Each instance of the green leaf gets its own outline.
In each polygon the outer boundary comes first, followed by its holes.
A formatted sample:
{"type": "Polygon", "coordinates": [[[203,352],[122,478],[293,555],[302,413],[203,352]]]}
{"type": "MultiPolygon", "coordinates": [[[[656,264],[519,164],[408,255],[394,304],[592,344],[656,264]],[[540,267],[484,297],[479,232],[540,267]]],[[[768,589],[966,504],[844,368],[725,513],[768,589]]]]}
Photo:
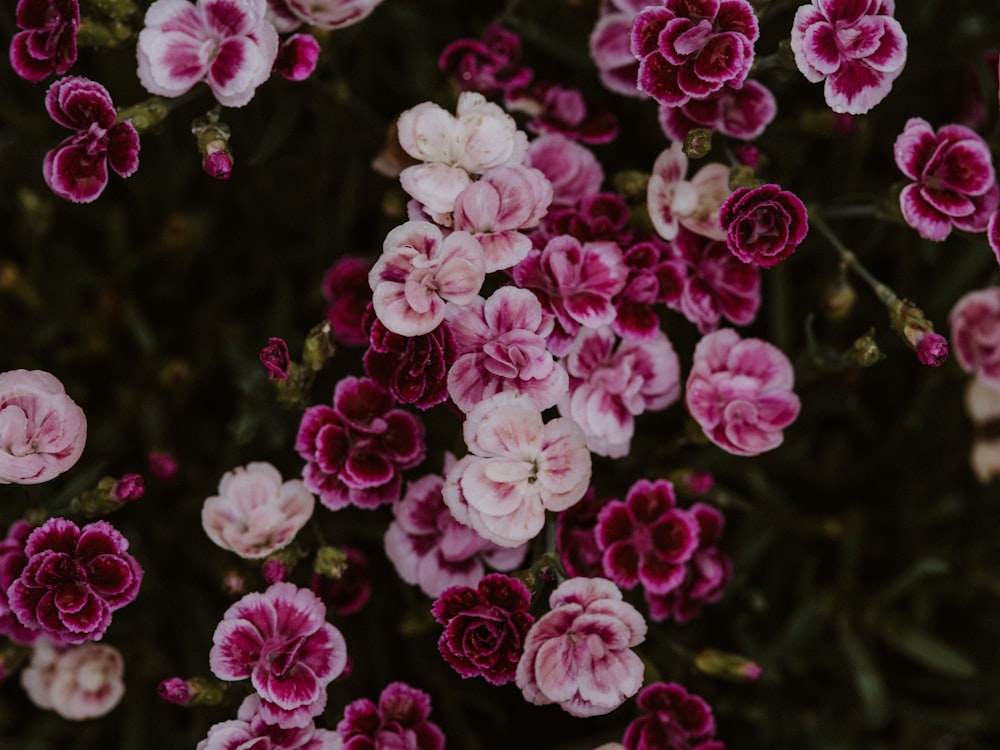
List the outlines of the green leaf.
{"type": "Polygon", "coordinates": [[[880,629],[880,634],[888,645],[901,654],[931,670],[945,676],[963,679],[969,679],[975,676],[977,672],[975,664],[964,654],[948,643],[933,635],[915,628],[908,628],[889,622],[880,629]]]}

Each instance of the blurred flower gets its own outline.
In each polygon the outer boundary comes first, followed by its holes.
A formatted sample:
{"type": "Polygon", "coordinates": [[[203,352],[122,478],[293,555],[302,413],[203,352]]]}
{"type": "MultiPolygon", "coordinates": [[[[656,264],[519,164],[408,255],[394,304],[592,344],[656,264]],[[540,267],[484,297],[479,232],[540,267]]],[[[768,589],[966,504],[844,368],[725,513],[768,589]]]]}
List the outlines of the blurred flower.
{"type": "Polygon", "coordinates": [[[549,181],[553,189],[552,206],[571,206],[576,204],[580,199],[598,192],[604,179],[603,169],[592,152],[586,147],[560,134],[548,133],[535,138],[530,144],[524,164],[540,170],[549,181]]]}
{"type": "Polygon", "coordinates": [[[143,497],[145,492],[145,487],[143,477],[139,474],[131,473],[123,475],[115,482],[112,493],[119,501],[125,503],[134,501],[143,497]]]}
{"type": "Polygon", "coordinates": [[[702,127],[715,131],[725,136],[746,141],[754,140],[761,135],[777,114],[777,102],[771,91],[758,81],[746,80],[741,88],[725,87],[703,99],[693,99],[680,106],[660,105],[658,113],[659,122],[664,132],[670,140],[683,141],[691,129],[702,127]]]}
{"type": "Polygon", "coordinates": [[[452,78],[462,91],[476,91],[486,96],[497,94],[511,88],[518,88],[528,85],[533,75],[530,69],[521,65],[521,44],[519,35],[494,22],[485,29],[480,39],[459,39],[449,44],[442,52],[438,60],[438,67],[452,78]]]}
{"type": "Polygon", "coordinates": [[[9,53],[12,68],[21,77],[32,82],[39,82],[54,72],[59,75],[66,73],[77,60],[77,46],[76,35],[81,21],[78,0],[19,0],[16,7],[16,22],[20,30],[12,38],[9,53]]]}
{"type": "Polygon", "coordinates": [[[337,725],[337,731],[343,741],[343,750],[394,750],[399,747],[408,750],[443,750],[445,743],[444,734],[437,725],[428,719],[431,711],[431,700],[428,694],[403,682],[393,682],[386,686],[380,696],[378,705],[365,698],[356,699],[344,708],[344,717],[337,725]]]}
{"type": "Polygon", "coordinates": [[[626,750],[684,750],[709,749],[703,744],[711,739],[716,730],[714,718],[709,704],[698,696],[688,693],[684,687],[675,683],[658,682],[647,686],[639,692],[636,702],[644,714],[632,721],[626,729],[623,741],[626,750]]]}
{"type": "Polygon", "coordinates": [[[261,362],[267,370],[269,380],[284,380],[288,378],[289,368],[289,352],[287,344],[282,338],[270,337],[267,345],[260,350],[259,357],[261,362]]]}
{"type": "Polygon", "coordinates": [[[824,81],[824,94],[827,105],[837,113],[864,114],[885,98],[906,63],[907,38],[899,22],[893,18],[894,0],[811,0],[810,4],[802,5],[796,12],[791,33],[791,46],[798,69],[812,83],[824,81]]]}
{"type": "Polygon", "coordinates": [[[369,338],[364,325],[364,316],[371,301],[371,289],[368,283],[368,276],[373,264],[369,259],[349,255],[340,258],[330,266],[324,275],[322,282],[322,293],[327,302],[326,317],[331,324],[334,338],[340,343],[349,346],[360,346],[368,344],[369,338]]]}
{"type": "Polygon", "coordinates": [[[723,203],[719,212],[719,221],[725,233],[728,249],[740,260],[766,268],[772,267],[788,257],[795,251],[808,232],[808,219],[806,207],[795,194],[775,184],[766,184],[756,187],[738,187],[723,203]]]}
{"type": "Polygon", "coordinates": [[[310,581],[310,589],[319,596],[326,606],[328,611],[339,616],[344,616],[357,613],[364,607],[371,595],[371,582],[368,558],[360,549],[345,546],[340,548],[346,555],[346,567],[339,577],[333,578],[315,572],[310,581]]]}
{"type": "MultiPolygon", "coordinates": [[[[1000,419],[1000,388],[975,377],[970,380],[965,390],[964,399],[965,408],[976,430],[970,451],[969,462],[973,472],[979,482],[984,485],[988,485],[994,477],[1000,476],[1000,441],[992,428],[1000,419]]],[[[0,586],[4,580],[0,576],[0,586]]]]}
{"type": "Polygon", "coordinates": [[[25,543],[33,528],[29,522],[19,518],[11,524],[4,539],[0,541],[0,635],[5,636],[15,643],[25,645],[31,645],[43,635],[40,630],[24,626],[11,609],[7,593],[11,584],[19,578],[28,561],[28,557],[25,551],[25,543]]]}
{"type": "Polygon", "coordinates": [[[172,453],[165,451],[150,451],[147,457],[147,462],[150,474],[157,479],[164,482],[171,480],[176,475],[178,468],[178,464],[172,453]]]}
{"type": "Polygon", "coordinates": [[[237,719],[224,721],[211,726],[205,739],[198,743],[195,750],[341,750],[342,744],[335,731],[317,728],[311,719],[301,726],[285,727],[267,722],[261,698],[254,693],[244,699],[237,712],[237,719]]]}
{"type": "Polygon", "coordinates": [[[525,112],[533,117],[527,124],[527,130],[536,133],[560,133],[572,139],[588,144],[601,144],[610,142],[617,137],[619,130],[618,118],[578,89],[565,87],[549,81],[539,81],[523,87],[508,87],[505,92],[505,103],[510,110],[525,112]]]}
{"type": "Polygon", "coordinates": [[[353,25],[365,19],[384,0],[284,0],[289,10],[307,24],[323,29],[339,29],[353,25]]]}
{"type": "Polygon", "coordinates": [[[643,681],[643,662],[631,649],[644,641],[647,627],[642,615],[622,598],[621,592],[615,584],[605,578],[571,578],[559,585],[549,597],[550,611],[538,619],[528,632],[524,652],[516,671],[516,683],[527,701],[536,705],[555,703],[573,716],[586,717],[609,713],[638,691],[643,681]]]}
{"type": "Polygon", "coordinates": [[[316,68],[321,51],[320,44],[314,35],[301,33],[291,35],[281,42],[274,64],[274,70],[285,79],[298,82],[308,79],[316,68]]]}
{"type": "Polygon", "coordinates": [[[702,166],[689,182],[685,177],[688,167],[688,159],[683,150],[683,143],[676,141],[656,158],[647,188],[647,206],[651,220],[658,234],[666,240],[673,240],[682,226],[693,232],[715,240],[724,240],[726,235],[719,223],[720,207],[732,192],[729,186],[730,168],[720,163],[710,163],[702,166]]]}
{"type": "Polygon", "coordinates": [[[123,680],[124,665],[121,653],[111,646],[89,643],[57,651],[47,639],[41,639],[35,647],[31,662],[21,673],[21,682],[29,697],[40,708],[51,709],[64,718],[76,721],[100,717],[108,713],[118,705],[125,691],[123,680]]]}
{"type": "Polygon", "coordinates": [[[599,17],[589,36],[588,45],[590,55],[599,72],[600,79],[604,86],[614,92],[625,96],[640,97],[646,96],[638,87],[639,63],[630,48],[631,27],[636,15],[649,4],[646,0],[609,0],[601,4],[599,17]]]}
{"type": "Polygon", "coordinates": [[[966,293],[956,301],[949,314],[952,342],[958,363],[965,372],[975,375],[980,382],[991,388],[1000,388],[1000,287],[989,287],[966,293]]]}

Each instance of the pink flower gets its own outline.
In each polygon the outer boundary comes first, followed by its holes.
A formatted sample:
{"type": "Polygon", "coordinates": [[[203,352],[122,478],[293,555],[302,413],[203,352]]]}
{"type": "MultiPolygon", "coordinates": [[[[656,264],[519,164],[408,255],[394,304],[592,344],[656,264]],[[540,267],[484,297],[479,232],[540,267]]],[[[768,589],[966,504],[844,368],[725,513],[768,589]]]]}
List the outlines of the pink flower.
{"type": "Polygon", "coordinates": [[[965,372],[975,375],[985,386],[1000,389],[1000,287],[990,287],[965,293],[954,305],[949,314],[949,322],[951,330],[951,339],[959,365],[965,372]]]}
{"type": "Polygon", "coordinates": [[[445,660],[464,678],[481,675],[489,684],[502,685],[514,679],[517,664],[523,652],[525,637],[535,618],[527,611],[532,597],[527,587],[519,580],[494,572],[480,580],[475,589],[465,586],[454,586],[445,590],[432,606],[433,617],[445,628],[438,641],[438,648],[445,660]]]}
{"type": "Polygon", "coordinates": [[[315,500],[301,480],[283,481],[280,473],[272,464],[265,462],[252,462],[243,467],[238,467],[224,474],[218,486],[218,495],[207,498],[203,504],[201,518],[206,533],[215,544],[246,559],[260,559],[288,545],[312,516],[315,500]]]}
{"type": "Polygon", "coordinates": [[[663,0],[662,4],[641,10],[634,20],[631,32],[631,50],[639,61],[638,88],[663,105],[680,106],[692,99],[702,99],[726,86],[738,88],[746,78],[754,59],[754,45],[759,35],[758,23],[752,7],[747,0],[663,0]]]}
{"type": "Polygon", "coordinates": [[[284,728],[266,721],[267,714],[260,697],[254,693],[244,699],[237,712],[237,719],[220,722],[211,726],[205,739],[198,743],[196,750],[342,750],[342,743],[338,734],[334,731],[317,728],[311,719],[301,726],[284,728]]]}
{"type": "Polygon", "coordinates": [[[660,105],[658,113],[660,125],[667,137],[673,140],[683,141],[689,131],[697,127],[708,128],[728,137],[749,141],[761,135],[777,114],[777,102],[770,90],[756,80],[746,80],[741,88],[736,89],[725,87],[703,99],[693,99],[680,106],[660,105]]]}
{"type": "Polygon", "coordinates": [[[11,584],[19,578],[28,560],[25,550],[25,543],[33,528],[26,520],[20,519],[12,523],[5,538],[0,541],[0,635],[6,636],[16,644],[29,645],[40,639],[41,631],[23,626],[10,608],[7,592],[11,584]]]}
{"type": "Polygon", "coordinates": [[[773,267],[793,253],[808,233],[808,219],[805,205],[793,192],[783,190],[777,184],[765,184],[757,187],[738,187],[723,203],[719,212],[719,221],[726,234],[725,238],[729,249],[739,260],[766,268],[773,267]]]}
{"type": "Polygon", "coordinates": [[[360,22],[370,15],[383,0],[284,0],[289,10],[306,24],[324,29],[340,29],[360,22]]]}
{"type": "Polygon", "coordinates": [[[322,282],[322,293],[328,304],[325,317],[331,322],[334,337],[339,343],[349,346],[360,346],[369,344],[369,337],[363,323],[365,313],[371,300],[371,289],[368,283],[368,275],[373,264],[367,259],[355,256],[344,256],[334,263],[325,273],[322,282]]]}
{"type": "Polygon", "coordinates": [[[987,228],[990,217],[1000,202],[1000,189],[996,184],[995,172],[989,147],[981,136],[965,126],[953,124],[943,126],[936,131],[922,118],[910,118],[894,144],[895,162],[905,176],[914,181],[903,188],[899,198],[904,220],[924,238],[942,242],[954,228],[979,233],[987,228]]]}
{"type": "Polygon", "coordinates": [[[541,411],[553,407],[565,394],[568,387],[568,376],[556,363],[546,347],[546,339],[553,327],[553,318],[544,314],[538,298],[529,290],[506,286],[500,288],[486,300],[479,298],[463,308],[451,308],[448,314],[461,354],[447,373],[448,390],[454,404],[467,413],[483,400],[499,392],[510,391],[527,395],[541,411]]]}
{"type": "Polygon", "coordinates": [[[96,521],[81,528],[65,518],[52,518],[31,532],[26,541],[24,551],[27,561],[19,576],[6,590],[10,608],[24,627],[38,630],[57,641],[76,644],[101,638],[111,622],[112,613],[133,601],[138,592],[144,572],[137,561],[128,551],[128,540],[105,520],[96,521]]]}
{"type": "Polygon", "coordinates": [[[516,671],[516,683],[527,701],[536,705],[555,703],[573,716],[586,717],[609,713],[638,691],[643,681],[643,663],[631,649],[644,641],[647,629],[644,619],[634,607],[623,600],[621,592],[612,582],[602,578],[571,578],[559,585],[549,598],[550,611],[537,620],[527,635],[524,652],[516,671]]]}
{"type": "Polygon", "coordinates": [[[316,38],[310,34],[301,33],[292,35],[282,41],[274,62],[274,70],[287,80],[296,81],[303,81],[309,78],[316,68],[321,51],[320,44],[316,38]]]}
{"type": "Polygon", "coordinates": [[[647,188],[647,206],[651,220],[658,234],[665,239],[674,240],[681,226],[714,240],[724,240],[726,235],[719,224],[719,208],[732,192],[729,187],[730,168],[720,163],[709,163],[700,168],[690,181],[685,179],[688,166],[688,157],[684,154],[682,142],[676,141],[656,158],[647,188]]]}
{"type": "Polygon", "coordinates": [[[639,64],[630,47],[631,28],[634,19],[638,12],[649,4],[645,0],[611,0],[603,3],[598,20],[590,34],[588,46],[591,58],[598,69],[600,80],[605,87],[614,92],[625,96],[638,97],[645,96],[637,87],[639,64]]]}
{"type": "Polygon", "coordinates": [[[574,420],[584,431],[588,448],[596,454],[616,458],[627,455],[634,431],[634,417],[649,411],[661,410],[677,400],[680,394],[680,367],[677,355],[665,334],[658,330],[655,338],[640,341],[630,340],[618,341],[610,328],[605,326],[597,329],[581,329],[562,362],[569,375],[569,390],[559,403],[559,413],[574,420]]]}
{"type": "Polygon", "coordinates": [[[448,73],[462,91],[476,91],[488,96],[499,93],[509,88],[517,88],[528,85],[533,75],[532,71],[520,64],[521,50],[520,36],[504,28],[497,22],[486,28],[480,40],[460,39],[449,44],[442,52],[438,60],[438,67],[444,72],[448,73]]]}
{"type": "Polygon", "coordinates": [[[416,336],[432,332],[444,319],[446,302],[466,305],[477,296],[486,276],[485,258],[479,241],[468,232],[456,231],[445,237],[437,225],[423,221],[410,221],[391,230],[384,241],[383,252],[369,274],[375,313],[388,330],[403,336],[416,336]]]}
{"type": "Polygon", "coordinates": [[[201,81],[205,81],[220,104],[229,107],[242,107],[251,100],[257,87],[269,78],[279,47],[279,38],[274,26],[266,17],[266,0],[199,0],[194,4],[184,0],[156,0],[147,10],[137,46],[138,74],[141,84],[150,93],[168,97],[179,97],[201,81]]]}
{"type": "Polygon", "coordinates": [[[827,105],[836,113],[865,114],[885,97],[906,63],[907,38],[900,24],[893,17],[895,0],[812,0],[796,11],[791,34],[791,46],[798,69],[812,83],[824,81],[824,94],[827,105]]]}
{"type": "Polygon", "coordinates": [[[649,340],[657,337],[660,328],[660,320],[654,305],[666,300],[663,285],[664,278],[673,281],[673,276],[667,267],[665,255],[670,251],[667,243],[652,236],[629,244],[624,253],[623,262],[628,272],[625,286],[615,299],[616,316],[611,328],[620,337],[636,340],[649,340]]]}
{"type": "Polygon", "coordinates": [[[552,206],[571,206],[576,204],[580,199],[598,192],[604,180],[603,169],[592,152],[586,147],[558,133],[550,133],[539,136],[531,142],[524,163],[541,171],[549,181],[553,189],[552,206]]]}
{"type": "Polygon", "coordinates": [[[117,114],[109,93],[103,86],[83,77],[66,77],[53,83],[47,90],[45,102],[47,110],[55,122],[76,132],[47,153],[43,162],[43,176],[50,189],[59,197],[77,203],[88,203],[97,199],[106,187],[108,180],[108,164],[115,173],[124,178],[131,176],[138,168],[139,136],[131,121],[116,122],[117,114]]]}
{"type": "Polygon", "coordinates": [[[229,608],[216,628],[209,657],[211,672],[220,679],[230,681],[248,679],[262,701],[261,709],[278,709],[264,715],[269,721],[285,728],[306,726],[326,704],[326,686],[342,672],[347,662],[346,644],[340,631],[325,620],[326,610],[321,600],[311,590],[298,588],[292,583],[280,582],[271,585],[266,591],[247,594],[229,608]]]}
{"type": "Polygon", "coordinates": [[[459,522],[469,526],[486,539],[506,547],[516,547],[535,537],[545,524],[545,510],[562,511],[582,498],[589,484],[591,473],[591,459],[582,429],[570,419],[557,418],[543,424],[541,412],[526,395],[504,392],[480,402],[467,416],[463,429],[464,438],[470,452],[448,470],[443,490],[445,503],[459,522]]]}
{"type": "Polygon", "coordinates": [[[597,497],[593,488],[589,488],[583,499],[572,507],[558,514],[556,518],[556,549],[561,562],[569,577],[603,577],[602,554],[596,542],[595,531],[598,513],[607,501],[603,498],[597,497]]]}
{"type": "Polygon", "coordinates": [[[394,519],[387,530],[384,539],[385,551],[400,577],[407,583],[418,586],[429,597],[437,597],[449,586],[475,586],[485,576],[485,566],[504,571],[514,569],[524,560],[526,546],[503,547],[486,540],[471,528],[458,522],[446,505],[442,493],[444,478],[439,475],[427,475],[409,484],[401,501],[393,506],[394,519]]]}
{"type": "Polygon", "coordinates": [[[76,35],[80,24],[80,13],[78,0],[19,0],[16,9],[16,21],[20,30],[12,38],[9,53],[11,65],[18,75],[31,82],[39,82],[54,72],[60,76],[68,71],[77,59],[76,35]]]}
{"type": "Polygon", "coordinates": [[[401,471],[422,462],[426,450],[423,424],[408,412],[394,408],[393,397],[373,380],[349,376],[336,383],[332,406],[316,405],[305,410],[296,439],[295,449],[307,462],[303,475],[306,487],[319,495],[321,502],[333,511],[350,505],[370,509],[398,499],[402,483],[401,471]]]}
{"type": "Polygon", "coordinates": [[[606,240],[622,245],[631,240],[635,235],[627,229],[631,213],[629,206],[619,193],[601,192],[581,197],[572,207],[557,207],[546,216],[542,226],[532,237],[537,248],[558,235],[569,235],[583,242],[606,240]]]}
{"type": "Polygon", "coordinates": [[[791,364],[783,353],[770,343],[754,338],[742,340],[732,329],[723,329],[704,335],[695,348],[693,365],[687,381],[686,402],[689,411],[709,439],[724,450],[735,455],[752,456],[778,447],[783,442],[783,430],[795,420],[800,410],[799,398],[792,392],[794,376],[791,364]]]}
{"type": "Polygon", "coordinates": [[[178,464],[173,454],[167,451],[150,451],[147,457],[147,461],[150,474],[159,481],[166,482],[171,480],[175,476],[178,470],[178,464]]]}
{"type": "Polygon", "coordinates": [[[63,384],[54,376],[42,370],[14,370],[0,373],[0,484],[38,484],[52,479],[75,465],[83,451],[87,433],[87,422],[82,409],[66,394],[63,384]]]}
{"type": "Polygon", "coordinates": [[[511,110],[525,112],[532,116],[527,126],[528,130],[535,133],[559,133],[583,143],[592,144],[608,143],[617,137],[619,130],[617,117],[577,89],[563,87],[549,81],[540,81],[529,86],[508,88],[505,93],[506,106],[511,110]]]}
{"type": "Polygon", "coordinates": [[[382,692],[377,706],[370,700],[363,698],[353,701],[344,708],[344,717],[337,725],[337,731],[343,741],[343,750],[393,750],[404,748],[408,750],[443,750],[445,743],[444,734],[436,724],[428,720],[431,709],[430,695],[403,682],[392,682],[382,692]]]}
{"type": "Polygon", "coordinates": [[[644,688],[639,692],[636,703],[644,713],[627,726],[623,740],[626,750],[659,750],[704,747],[701,743],[709,741],[715,735],[715,723],[710,706],[699,696],[691,694],[682,686],[675,683],[658,682],[644,688]]]}
{"type": "Polygon", "coordinates": [[[332,578],[319,573],[314,573],[310,581],[310,589],[321,598],[329,611],[340,616],[352,615],[362,610],[370,597],[372,589],[368,557],[359,549],[342,545],[339,549],[346,554],[346,568],[338,578],[332,578]]]}
{"type": "Polygon", "coordinates": [[[288,378],[289,364],[289,353],[287,344],[282,338],[272,337],[268,341],[268,345],[260,350],[259,357],[261,362],[267,370],[269,380],[284,380],[288,378]]]}
{"type": "Polygon", "coordinates": [[[119,704],[125,690],[123,680],[124,663],[121,653],[111,646],[88,643],[58,651],[44,638],[35,648],[31,661],[21,674],[22,684],[32,701],[41,708],[52,710],[64,718],[76,721],[91,719],[106,715],[119,704]]]}

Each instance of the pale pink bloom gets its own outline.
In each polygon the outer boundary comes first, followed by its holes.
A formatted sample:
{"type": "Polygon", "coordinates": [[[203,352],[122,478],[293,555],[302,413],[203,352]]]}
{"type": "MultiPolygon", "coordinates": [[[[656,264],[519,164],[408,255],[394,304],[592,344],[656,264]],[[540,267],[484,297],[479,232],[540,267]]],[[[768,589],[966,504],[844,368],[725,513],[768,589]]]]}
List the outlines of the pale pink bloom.
{"type": "Polygon", "coordinates": [[[465,307],[449,307],[447,315],[458,344],[460,355],[448,372],[448,392],[455,404],[464,412],[468,412],[484,399],[504,391],[519,392],[529,397],[541,411],[554,406],[567,392],[568,379],[564,370],[556,365],[552,355],[546,347],[546,339],[553,329],[553,317],[545,314],[537,297],[529,290],[506,286],[500,288],[486,300],[478,298],[465,307]]]}
{"type": "Polygon", "coordinates": [[[777,347],[763,340],[752,338],[742,340],[733,329],[723,329],[704,335],[695,348],[693,365],[687,381],[686,402],[689,412],[710,440],[724,450],[734,455],[751,456],[779,447],[783,440],[783,430],[795,420],[800,410],[800,401],[793,391],[794,375],[791,363],[777,347]]]}
{"type": "Polygon", "coordinates": [[[569,578],[553,591],[549,599],[550,611],[537,620],[527,635],[524,653],[517,667],[516,682],[526,700],[535,705],[556,704],[573,716],[585,717],[608,714],[637,692],[642,687],[644,666],[641,659],[631,649],[645,641],[647,625],[641,614],[630,604],[625,602],[618,586],[604,578],[569,578]]]}
{"type": "Polygon", "coordinates": [[[266,0],[267,7],[266,12],[267,19],[272,23],[279,34],[286,34],[297,30],[303,24],[302,20],[293,12],[289,6],[289,0],[266,0]]]}
{"type": "Polygon", "coordinates": [[[283,728],[267,721],[267,713],[259,696],[252,693],[244,699],[237,712],[237,719],[220,722],[211,726],[205,738],[198,743],[195,750],[341,750],[343,744],[338,733],[332,730],[317,728],[312,720],[301,726],[283,728]]]}
{"type": "Polygon", "coordinates": [[[168,97],[179,97],[201,81],[205,81],[220,104],[230,107],[241,107],[251,100],[257,87],[269,78],[279,47],[278,33],[266,16],[266,0],[199,0],[194,4],[185,0],[156,0],[147,10],[137,46],[138,74],[141,84],[150,93],[168,97]]]}
{"type": "Polygon", "coordinates": [[[358,23],[368,16],[384,0],[284,0],[289,10],[308,25],[326,29],[340,29],[358,23]]]}
{"type": "Polygon", "coordinates": [[[990,287],[965,293],[954,305],[949,314],[951,340],[957,361],[964,371],[977,377],[983,384],[993,388],[1000,388],[1000,287],[990,287]]]}
{"type": "Polygon", "coordinates": [[[224,474],[218,486],[218,494],[205,499],[202,510],[202,523],[206,533],[214,543],[247,559],[260,559],[288,545],[311,517],[315,506],[315,498],[300,479],[283,481],[281,474],[272,464],[265,462],[252,462],[224,474]]]}
{"type": "Polygon", "coordinates": [[[378,318],[389,331],[404,336],[419,336],[433,331],[444,319],[446,301],[461,305],[470,303],[477,296],[486,276],[485,258],[480,243],[468,232],[454,231],[445,238],[440,228],[431,222],[409,221],[391,230],[384,241],[383,252],[369,273],[369,284],[373,292],[373,307],[378,318]]]}
{"type": "Polygon", "coordinates": [[[517,547],[535,537],[544,526],[546,510],[562,511],[580,501],[588,488],[591,474],[591,460],[583,430],[569,418],[556,418],[544,424],[541,412],[528,396],[504,392],[483,401],[468,414],[462,431],[469,453],[448,471],[443,490],[444,500],[457,520],[475,530],[486,539],[504,547],[517,547]]]}
{"type": "Polygon", "coordinates": [[[454,229],[469,232],[479,240],[484,252],[487,272],[510,268],[523,259],[531,249],[531,239],[519,230],[529,229],[536,226],[546,214],[553,195],[552,185],[540,170],[519,165],[512,167],[494,167],[487,171],[481,178],[464,189],[457,197],[454,204],[454,229]]]}
{"type": "Polygon", "coordinates": [[[683,151],[683,143],[676,141],[656,158],[647,188],[647,205],[651,221],[658,234],[665,239],[673,241],[682,225],[691,231],[714,240],[724,240],[726,235],[719,223],[719,208],[732,191],[729,186],[730,168],[720,163],[705,164],[688,182],[685,178],[688,167],[688,158],[683,151]]]}
{"type": "Polygon", "coordinates": [[[906,63],[907,38],[899,22],[894,17],[894,0],[812,0],[796,11],[791,34],[791,46],[798,69],[812,83],[824,82],[824,94],[827,105],[836,113],[861,114],[866,113],[885,98],[906,63]]]}
{"type": "Polygon", "coordinates": [[[634,417],[649,411],[663,410],[680,397],[680,369],[678,357],[666,335],[658,329],[654,338],[643,340],[618,340],[610,328],[605,326],[598,329],[582,329],[561,363],[570,376],[569,391],[558,404],[560,414],[571,418],[581,426],[586,435],[588,448],[598,455],[619,458],[628,454],[634,430],[634,417]]]}
{"type": "Polygon", "coordinates": [[[541,171],[549,181],[553,189],[552,206],[575,206],[581,199],[598,193],[604,180],[604,174],[601,165],[591,150],[585,146],[561,134],[549,133],[539,136],[530,143],[524,164],[541,171]]]}
{"type": "Polygon", "coordinates": [[[630,45],[631,27],[637,13],[652,2],[645,0],[604,0],[598,20],[589,37],[589,53],[599,72],[599,77],[604,86],[615,93],[639,98],[646,95],[637,88],[639,62],[632,53],[630,45]]]}
{"type": "Polygon", "coordinates": [[[64,718],[72,720],[92,719],[105,715],[118,705],[124,693],[123,673],[124,665],[121,653],[113,647],[94,643],[87,643],[57,651],[47,639],[41,639],[35,647],[31,661],[21,674],[22,684],[31,700],[41,708],[52,710],[64,718]]]}
{"type": "MultiPolygon", "coordinates": [[[[986,383],[978,378],[972,378],[965,391],[965,408],[975,427],[980,428],[1000,420],[1000,388],[986,383]]],[[[990,434],[984,434],[973,439],[970,452],[969,461],[974,474],[979,482],[985,485],[990,483],[994,477],[1000,476],[1000,439],[990,434]]]]}
{"type": "Polygon", "coordinates": [[[87,434],[87,423],[83,411],[66,393],[63,385],[53,374],[40,370],[22,370],[0,372],[0,484],[35,484],[47,481],[68,470],[76,463],[83,451],[87,434]]]}

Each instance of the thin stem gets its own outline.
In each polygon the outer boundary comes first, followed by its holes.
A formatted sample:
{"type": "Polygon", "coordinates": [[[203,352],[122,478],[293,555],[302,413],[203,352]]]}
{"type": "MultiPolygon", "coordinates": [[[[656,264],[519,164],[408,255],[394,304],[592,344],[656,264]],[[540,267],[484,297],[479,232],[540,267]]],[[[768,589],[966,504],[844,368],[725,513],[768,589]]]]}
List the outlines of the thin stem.
{"type": "Polygon", "coordinates": [[[897,296],[894,291],[871,273],[858,259],[854,252],[847,248],[829,226],[821,212],[814,210],[809,212],[811,225],[816,227],[827,239],[837,252],[844,267],[848,268],[868,284],[884,304],[888,305],[898,300],[897,296]]]}

